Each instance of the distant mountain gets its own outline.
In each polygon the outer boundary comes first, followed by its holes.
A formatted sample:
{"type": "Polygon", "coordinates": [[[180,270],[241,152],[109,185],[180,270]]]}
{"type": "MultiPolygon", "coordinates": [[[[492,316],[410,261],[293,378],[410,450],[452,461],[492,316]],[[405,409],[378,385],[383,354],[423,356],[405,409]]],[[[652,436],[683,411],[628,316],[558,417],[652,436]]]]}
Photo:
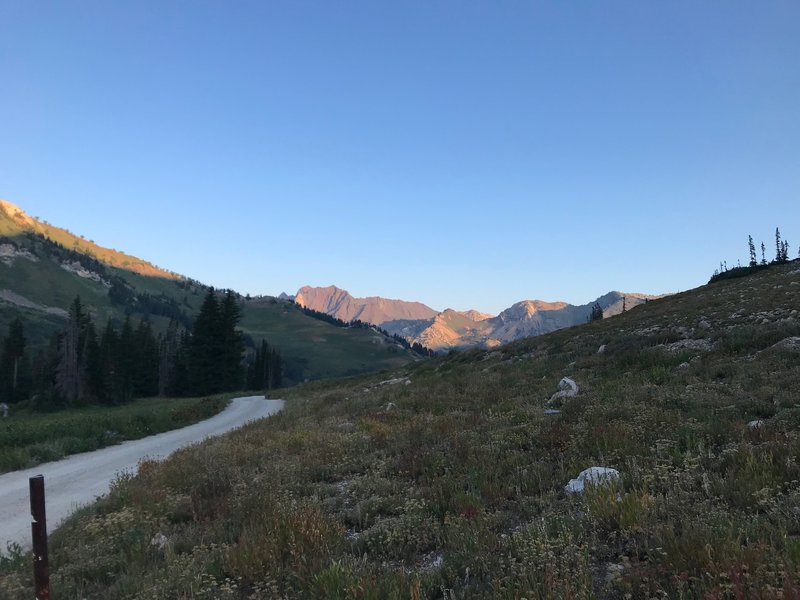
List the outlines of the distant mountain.
{"type": "Polygon", "coordinates": [[[379,297],[355,298],[346,291],[335,286],[321,287],[303,286],[296,294],[295,301],[298,305],[333,316],[346,322],[359,320],[377,325],[382,325],[387,322],[399,320],[422,320],[433,319],[438,313],[433,309],[421,303],[387,299],[379,297]]]}
{"type": "Polygon", "coordinates": [[[538,335],[587,322],[595,302],[601,306],[605,317],[612,316],[629,309],[657,297],[638,293],[609,292],[588,304],[577,306],[562,302],[546,302],[539,300],[526,300],[517,303],[495,316],[473,310],[457,311],[449,308],[439,314],[421,303],[385,299],[378,297],[354,298],[346,291],[334,286],[323,288],[302,287],[297,293],[296,302],[346,321],[357,319],[375,324],[394,335],[398,335],[436,351],[475,346],[493,347],[524,337],[538,335]]]}
{"type": "MultiPolygon", "coordinates": [[[[0,337],[5,337],[9,323],[19,316],[23,321],[28,347],[34,350],[46,347],[54,335],[64,329],[69,307],[77,295],[99,329],[110,320],[119,327],[129,315],[135,322],[146,316],[156,331],[164,331],[172,318],[188,329],[199,309],[208,287],[195,280],[177,274],[125,253],[100,246],[80,236],[31,216],[12,203],[0,199],[0,337]]],[[[241,298],[242,319],[240,325],[250,350],[263,339],[280,349],[286,367],[285,380],[291,382],[352,374],[401,366],[417,358],[391,338],[368,329],[342,328],[307,315],[291,302],[271,297],[241,298]]]]}

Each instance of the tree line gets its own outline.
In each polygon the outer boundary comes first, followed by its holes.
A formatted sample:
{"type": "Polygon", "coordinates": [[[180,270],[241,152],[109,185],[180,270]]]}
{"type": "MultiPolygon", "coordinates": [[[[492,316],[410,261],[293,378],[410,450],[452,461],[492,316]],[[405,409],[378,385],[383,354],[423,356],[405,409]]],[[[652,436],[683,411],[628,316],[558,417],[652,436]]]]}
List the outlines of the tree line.
{"type": "Polygon", "coordinates": [[[790,259],[789,254],[790,245],[788,241],[782,238],[779,228],[776,227],[775,234],[775,258],[768,262],[766,255],[766,246],[762,240],[760,246],[760,261],[755,243],[751,235],[748,235],[748,240],[749,262],[747,266],[743,266],[737,261],[737,266],[728,267],[727,261],[722,261],[710,278],[709,283],[725,279],[740,277],[746,276],[754,272],[768,267],[772,265],[788,263],[790,259]]]}
{"type": "Polygon", "coordinates": [[[144,317],[135,324],[128,314],[120,328],[110,319],[100,331],[78,297],[71,303],[65,328],[52,338],[48,346],[29,356],[23,323],[18,317],[10,325],[0,351],[0,401],[18,402],[32,397],[36,405],[66,407],[89,403],[120,404],[139,397],[204,395],[237,390],[267,390],[281,386],[283,367],[280,351],[265,341],[245,358],[244,336],[237,326],[242,315],[235,294],[229,290],[221,298],[210,288],[190,329],[185,327],[176,319],[171,320],[165,331],[156,334],[148,317],[144,317]]]}

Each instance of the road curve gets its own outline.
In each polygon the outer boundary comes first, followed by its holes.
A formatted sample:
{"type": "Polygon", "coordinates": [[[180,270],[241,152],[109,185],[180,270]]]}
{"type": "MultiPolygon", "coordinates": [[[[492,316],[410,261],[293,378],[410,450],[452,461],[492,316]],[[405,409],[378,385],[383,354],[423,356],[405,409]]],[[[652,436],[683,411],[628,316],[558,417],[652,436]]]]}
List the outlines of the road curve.
{"type": "Polygon", "coordinates": [[[180,448],[229,431],[252,421],[275,414],[283,408],[283,400],[266,400],[261,396],[235,398],[222,412],[204,421],[182,428],[90,452],[73,455],[62,460],[39,465],[33,468],[0,475],[0,552],[5,552],[8,543],[16,543],[29,550],[31,543],[31,525],[29,494],[29,478],[41,474],[45,479],[47,526],[49,533],[77,508],[93,501],[96,497],[106,493],[112,480],[121,472],[136,470],[139,461],[144,458],[161,459],[180,448]]]}

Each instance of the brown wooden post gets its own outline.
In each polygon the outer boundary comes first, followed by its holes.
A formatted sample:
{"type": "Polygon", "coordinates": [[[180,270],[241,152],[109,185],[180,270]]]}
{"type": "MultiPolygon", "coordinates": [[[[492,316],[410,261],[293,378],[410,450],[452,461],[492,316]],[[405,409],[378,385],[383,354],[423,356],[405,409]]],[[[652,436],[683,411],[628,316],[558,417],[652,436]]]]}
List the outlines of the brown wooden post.
{"type": "Polygon", "coordinates": [[[32,518],[31,528],[32,532],[34,580],[37,600],[50,600],[49,571],[47,535],[45,503],[44,479],[42,475],[29,478],[31,512],[32,518]]]}

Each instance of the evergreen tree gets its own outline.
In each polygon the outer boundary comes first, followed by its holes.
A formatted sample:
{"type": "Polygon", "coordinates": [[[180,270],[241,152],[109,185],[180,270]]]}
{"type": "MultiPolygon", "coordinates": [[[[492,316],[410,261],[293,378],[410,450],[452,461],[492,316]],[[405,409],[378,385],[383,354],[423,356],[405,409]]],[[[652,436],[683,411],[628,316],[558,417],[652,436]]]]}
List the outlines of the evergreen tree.
{"type": "Polygon", "coordinates": [[[776,255],[775,262],[782,263],[783,247],[781,241],[781,236],[778,228],[776,228],[775,236],[776,242],[776,255]]]}
{"type": "Polygon", "coordinates": [[[220,357],[220,373],[223,389],[228,390],[242,389],[243,385],[242,355],[244,351],[243,334],[236,328],[241,318],[241,312],[236,295],[229,289],[220,307],[220,327],[222,334],[222,353],[220,357]]]}
{"type": "Polygon", "coordinates": [[[9,402],[15,402],[21,400],[27,394],[28,382],[29,378],[25,356],[26,341],[22,321],[16,317],[11,323],[6,337],[3,341],[2,356],[0,360],[0,377],[2,382],[0,388],[1,398],[9,402]]]}
{"type": "Polygon", "coordinates": [[[56,390],[65,404],[69,406],[85,399],[86,383],[85,345],[86,339],[86,329],[90,318],[84,313],[79,297],[76,298],[70,308],[66,330],[59,337],[59,360],[56,372],[56,390]]]}
{"type": "Polygon", "coordinates": [[[223,338],[221,312],[213,287],[208,292],[194,323],[189,354],[189,376],[193,394],[204,395],[220,392],[223,388],[220,376],[220,358],[223,354],[223,338]]]}
{"type": "Polygon", "coordinates": [[[165,333],[160,336],[159,345],[158,388],[158,396],[176,396],[183,395],[187,391],[178,389],[179,362],[183,356],[181,344],[182,338],[179,331],[177,321],[171,320],[165,333]]]}
{"type": "Polygon", "coordinates": [[[589,318],[589,322],[603,319],[603,310],[599,303],[595,303],[592,307],[589,318]]]}
{"type": "Polygon", "coordinates": [[[761,244],[761,250],[762,256],[761,265],[767,265],[767,263],[765,255],[765,245],[763,241],[761,244]]]}
{"type": "Polygon", "coordinates": [[[94,401],[103,401],[105,391],[103,363],[103,358],[101,354],[101,345],[99,340],[93,323],[89,323],[86,330],[86,340],[84,345],[85,349],[86,363],[87,395],[94,401]]]}
{"type": "Polygon", "coordinates": [[[749,248],[750,258],[749,267],[757,267],[757,258],[755,246],[753,241],[752,236],[748,236],[749,248]]]}
{"type": "Polygon", "coordinates": [[[149,320],[146,316],[140,322],[134,334],[133,379],[133,394],[137,397],[155,396],[158,392],[158,375],[159,363],[158,344],[151,327],[149,320]]]}
{"type": "Polygon", "coordinates": [[[100,340],[99,359],[100,357],[100,369],[102,376],[102,380],[99,387],[97,395],[98,399],[105,403],[112,403],[116,402],[117,372],[119,336],[110,319],[107,323],[100,340]]]}

